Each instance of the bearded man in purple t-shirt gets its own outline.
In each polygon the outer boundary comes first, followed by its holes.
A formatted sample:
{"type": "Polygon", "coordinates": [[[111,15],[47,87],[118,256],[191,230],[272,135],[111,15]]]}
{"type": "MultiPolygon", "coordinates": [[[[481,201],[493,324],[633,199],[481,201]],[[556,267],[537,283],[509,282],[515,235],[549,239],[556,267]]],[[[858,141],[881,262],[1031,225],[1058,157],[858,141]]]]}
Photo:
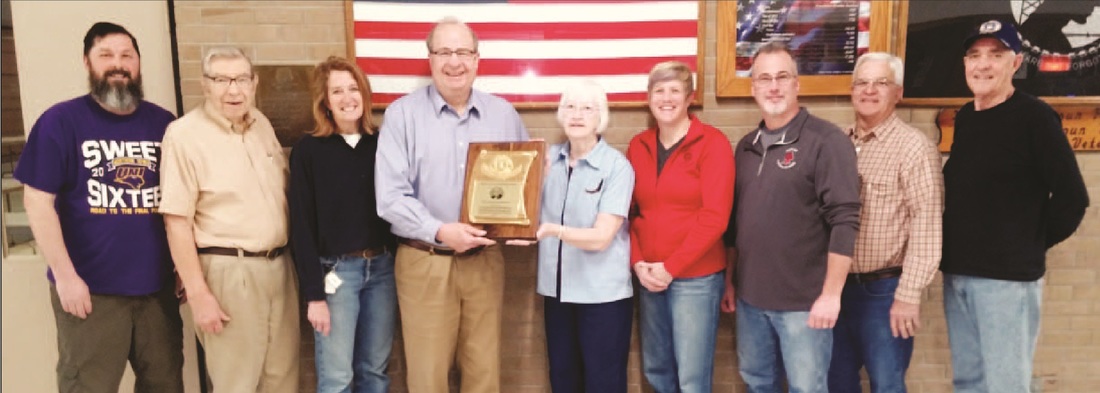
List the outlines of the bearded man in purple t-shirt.
{"type": "Polygon", "coordinates": [[[48,275],[57,328],[59,358],[57,368],[58,391],[104,392],[117,391],[128,360],[136,374],[135,392],[182,392],[182,324],[173,283],[172,266],[162,217],[156,212],[160,199],[160,142],[174,115],[156,105],[143,101],[140,68],[140,54],[136,39],[124,27],[104,21],[93,25],[85,35],[83,62],[89,76],[90,94],[56,104],[43,113],[33,127],[13,176],[25,185],[24,202],[37,244],[49,267],[48,275]]]}

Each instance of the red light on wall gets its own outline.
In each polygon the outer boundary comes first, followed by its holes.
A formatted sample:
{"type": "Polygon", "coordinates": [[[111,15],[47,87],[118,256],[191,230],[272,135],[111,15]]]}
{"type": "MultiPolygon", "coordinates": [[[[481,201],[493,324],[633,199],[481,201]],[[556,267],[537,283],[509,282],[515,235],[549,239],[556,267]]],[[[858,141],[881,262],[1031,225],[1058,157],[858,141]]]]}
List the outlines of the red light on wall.
{"type": "Polygon", "coordinates": [[[1040,59],[1039,65],[1038,67],[1040,72],[1062,72],[1069,71],[1071,67],[1071,59],[1069,56],[1061,55],[1043,55],[1040,59]]]}

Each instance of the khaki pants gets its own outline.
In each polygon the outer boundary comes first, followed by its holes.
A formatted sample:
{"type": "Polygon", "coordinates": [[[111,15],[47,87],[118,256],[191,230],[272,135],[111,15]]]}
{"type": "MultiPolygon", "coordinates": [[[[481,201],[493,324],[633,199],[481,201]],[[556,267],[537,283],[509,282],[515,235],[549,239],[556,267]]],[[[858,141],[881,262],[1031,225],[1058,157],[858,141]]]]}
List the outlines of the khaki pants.
{"type": "Polygon", "coordinates": [[[223,310],[230,318],[221,333],[213,334],[196,331],[205,351],[206,363],[214,393],[236,393],[253,392],[276,393],[282,392],[291,393],[298,391],[299,367],[299,313],[297,288],[291,260],[286,254],[271,260],[261,257],[243,257],[200,254],[200,259],[207,284],[223,310]]]}
{"type": "MultiPolygon", "coordinates": [[[[179,312],[179,301],[174,295],[172,282],[168,281],[159,293],[143,296],[91,295],[92,311],[84,320],[63,311],[55,286],[50,286],[51,300],[57,325],[59,358],[57,368],[58,391],[63,393],[74,392],[117,392],[128,359],[136,377],[134,393],[162,393],[183,392],[182,371],[183,360],[182,345],[182,322],[179,312]]],[[[15,375],[8,375],[4,378],[20,378],[15,375]]]]}
{"type": "Polygon", "coordinates": [[[461,372],[461,393],[496,393],[500,391],[500,338],[504,283],[504,264],[500,246],[492,246],[475,255],[467,257],[437,256],[402,244],[397,251],[395,273],[407,368],[407,384],[410,393],[448,393],[448,374],[453,359],[457,358],[461,372]]]}

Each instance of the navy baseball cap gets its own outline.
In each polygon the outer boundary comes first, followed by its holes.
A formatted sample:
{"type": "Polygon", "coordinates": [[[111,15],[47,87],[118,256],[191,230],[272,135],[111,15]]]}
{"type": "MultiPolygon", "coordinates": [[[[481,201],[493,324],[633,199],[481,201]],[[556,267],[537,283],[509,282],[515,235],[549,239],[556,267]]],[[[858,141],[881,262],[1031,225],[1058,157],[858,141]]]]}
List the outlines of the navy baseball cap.
{"type": "Polygon", "coordinates": [[[1021,53],[1022,44],[1020,34],[1013,23],[994,19],[982,23],[965,39],[963,49],[968,51],[974,42],[981,38],[995,38],[1005,45],[1006,48],[1011,50],[1015,53],[1021,53]]]}

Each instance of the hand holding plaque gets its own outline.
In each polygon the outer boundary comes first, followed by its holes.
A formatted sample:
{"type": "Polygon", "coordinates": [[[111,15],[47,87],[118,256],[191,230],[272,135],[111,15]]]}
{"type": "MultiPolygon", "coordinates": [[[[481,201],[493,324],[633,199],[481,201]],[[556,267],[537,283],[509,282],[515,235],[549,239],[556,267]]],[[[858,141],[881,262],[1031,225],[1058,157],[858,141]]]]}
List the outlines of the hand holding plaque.
{"type": "Polygon", "coordinates": [[[542,182],[544,173],[545,141],[524,142],[501,142],[471,143],[468,151],[466,177],[459,222],[471,224],[487,231],[486,237],[500,239],[521,239],[534,240],[538,229],[542,182]]]}

